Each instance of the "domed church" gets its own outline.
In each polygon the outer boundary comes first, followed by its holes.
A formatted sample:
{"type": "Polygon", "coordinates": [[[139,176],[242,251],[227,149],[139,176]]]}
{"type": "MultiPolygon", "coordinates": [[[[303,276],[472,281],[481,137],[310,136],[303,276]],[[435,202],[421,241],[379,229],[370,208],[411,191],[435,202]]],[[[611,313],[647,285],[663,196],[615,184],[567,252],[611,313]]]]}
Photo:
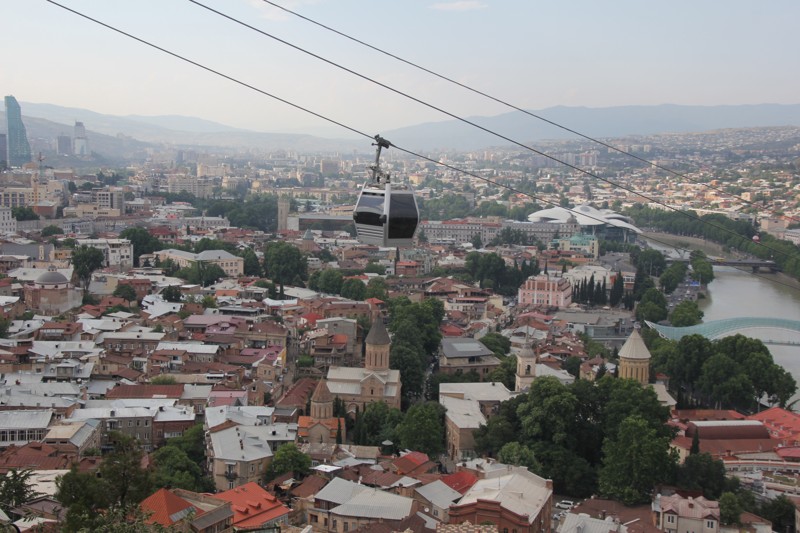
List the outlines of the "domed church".
{"type": "Polygon", "coordinates": [[[45,315],[58,315],[81,305],[82,297],[80,289],[76,289],[64,275],[51,266],[48,270],[40,275],[32,282],[27,283],[23,288],[24,301],[28,308],[45,315]]]}

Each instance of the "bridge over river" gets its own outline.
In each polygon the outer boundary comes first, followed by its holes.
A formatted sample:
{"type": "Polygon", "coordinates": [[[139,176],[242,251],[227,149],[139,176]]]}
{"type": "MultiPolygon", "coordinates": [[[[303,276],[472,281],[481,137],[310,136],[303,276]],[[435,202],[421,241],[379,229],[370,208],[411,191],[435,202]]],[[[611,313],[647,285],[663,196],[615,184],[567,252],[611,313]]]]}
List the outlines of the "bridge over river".
{"type": "MultiPolygon", "coordinates": [[[[753,272],[757,272],[763,269],[773,273],[782,272],[781,268],[775,261],[755,259],[728,259],[716,257],[708,257],[709,261],[715,266],[729,266],[741,269],[750,268],[753,272]]],[[[668,257],[666,262],[689,262],[689,258],[683,257],[668,257]]]]}
{"type": "Polygon", "coordinates": [[[648,326],[656,330],[661,337],[672,340],[679,340],[685,335],[699,334],[709,339],[716,339],[748,331],[747,336],[758,338],[766,344],[800,346],[800,321],[777,318],[763,317],[738,317],[711,321],[693,326],[683,327],[666,326],[645,321],[648,326]],[[771,337],[770,332],[790,332],[794,340],[783,340],[771,337]]]}

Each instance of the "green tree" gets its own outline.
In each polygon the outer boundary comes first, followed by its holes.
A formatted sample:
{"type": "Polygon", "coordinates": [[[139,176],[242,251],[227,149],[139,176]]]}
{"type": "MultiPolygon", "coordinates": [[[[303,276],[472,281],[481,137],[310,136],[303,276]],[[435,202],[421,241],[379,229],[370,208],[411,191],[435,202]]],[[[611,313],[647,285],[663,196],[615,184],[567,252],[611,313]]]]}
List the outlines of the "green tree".
{"type": "MultiPolygon", "coordinates": [[[[373,262],[369,262],[366,266],[364,270],[365,273],[372,273],[377,274],[381,276],[385,275],[386,270],[385,266],[373,262]]],[[[375,279],[381,279],[379,278],[372,278],[375,279]]]]}
{"type": "Polygon", "coordinates": [[[31,478],[34,471],[27,469],[19,470],[15,468],[11,468],[4,476],[0,476],[0,509],[9,514],[11,510],[35,498],[39,495],[33,488],[31,478]]]}
{"type": "Polygon", "coordinates": [[[577,379],[580,373],[580,367],[582,362],[581,358],[575,356],[571,356],[566,359],[562,364],[562,368],[568,372],[577,379]]]}
{"type": "Polygon", "coordinates": [[[716,353],[707,359],[703,364],[700,378],[697,383],[701,391],[705,393],[718,408],[725,407],[749,406],[754,396],[753,386],[749,378],[735,361],[723,353],[716,353]]]}
{"type": "Polygon", "coordinates": [[[160,240],[149,233],[147,229],[138,226],[134,226],[126,229],[119,233],[121,238],[130,240],[133,248],[134,264],[140,267],[139,259],[142,254],[150,254],[163,248],[163,244],[160,240]]]}
{"type": "Polygon", "coordinates": [[[199,464],[191,460],[187,454],[177,446],[166,445],[157,450],[153,455],[153,467],[151,480],[154,488],[179,488],[198,492],[213,491],[213,485],[208,477],[204,476],[199,464]]]}
{"type": "Polygon", "coordinates": [[[720,515],[720,521],[726,525],[738,525],[740,522],[740,517],[743,511],[741,504],[737,495],[731,492],[724,492],[719,499],[720,515]]]}
{"type": "Polygon", "coordinates": [[[255,252],[251,248],[247,248],[241,253],[244,260],[243,269],[244,275],[249,276],[258,277],[262,275],[262,269],[261,264],[255,252]]]}
{"type": "Polygon", "coordinates": [[[217,301],[213,295],[204,295],[200,302],[204,309],[212,309],[217,308],[217,301]]]}
{"type": "Polygon", "coordinates": [[[397,409],[389,407],[385,402],[375,402],[367,405],[363,412],[358,415],[354,429],[354,443],[359,444],[373,446],[380,446],[382,442],[389,440],[393,442],[397,440],[395,433],[395,429],[402,420],[403,416],[401,412],[397,409]]]}
{"type": "Polygon", "coordinates": [[[709,453],[696,453],[688,456],[683,464],[678,467],[677,474],[677,485],[681,488],[691,490],[702,490],[705,497],[711,500],[717,500],[721,495],[725,487],[725,481],[726,473],[724,463],[720,460],[715,460],[709,453]]]}
{"type": "Polygon", "coordinates": [[[553,377],[546,376],[535,380],[532,384],[525,403],[521,405],[518,411],[522,429],[521,435],[525,440],[536,441],[546,441],[562,447],[572,448],[574,444],[572,440],[575,436],[572,430],[577,411],[577,399],[569,388],[553,377]]]}
{"type": "Polygon", "coordinates": [[[113,296],[125,299],[126,301],[133,302],[137,302],[137,297],[135,289],[129,284],[118,284],[113,292],[113,296]]]}
{"type": "Polygon", "coordinates": [[[615,307],[621,302],[624,295],[624,280],[621,272],[619,270],[615,275],[611,290],[609,296],[609,303],[611,307],[615,307]]]}
{"type": "Polygon", "coordinates": [[[493,382],[499,382],[504,384],[509,390],[515,389],[517,357],[510,353],[508,356],[502,358],[499,366],[492,371],[489,375],[489,380],[493,382]]]}
{"type": "Polygon", "coordinates": [[[273,459],[268,468],[266,475],[268,481],[288,472],[292,472],[297,476],[305,476],[310,471],[311,465],[311,458],[302,452],[292,443],[285,443],[278,448],[274,455],[273,459]]]}
{"type": "Polygon", "coordinates": [[[41,232],[41,236],[46,238],[55,235],[59,235],[64,233],[62,229],[58,226],[54,225],[49,225],[44,227],[41,232]]]}
{"type": "Polygon", "coordinates": [[[84,287],[87,287],[90,280],[92,272],[102,267],[105,260],[103,252],[96,248],[91,247],[87,245],[81,245],[73,251],[71,260],[76,274],[81,281],[84,287]]]}
{"type": "Polygon", "coordinates": [[[340,270],[334,269],[327,269],[320,272],[319,276],[316,282],[316,290],[329,294],[340,294],[343,282],[343,276],[340,270]]]}
{"type": "Polygon", "coordinates": [[[301,283],[307,279],[307,263],[305,258],[298,248],[286,242],[281,241],[277,242],[271,242],[265,247],[264,256],[265,267],[267,276],[271,278],[273,282],[281,286],[299,282],[301,283]]]}
{"type": "Polygon", "coordinates": [[[355,278],[351,278],[343,281],[340,292],[341,297],[356,301],[361,301],[365,300],[367,290],[366,285],[360,280],[355,278]]]}
{"type": "Polygon", "coordinates": [[[75,466],[66,474],[56,479],[57,491],[55,497],[67,510],[67,515],[63,530],[68,532],[89,531],[107,531],[105,517],[110,512],[120,511],[122,516],[127,516],[137,505],[143,499],[151,493],[151,486],[148,472],[142,468],[142,452],[135,440],[119,432],[111,432],[108,437],[114,444],[113,450],[105,456],[97,472],[79,472],[75,466]]]}
{"type": "Polygon", "coordinates": [[[161,296],[168,302],[179,303],[182,299],[182,293],[179,286],[171,285],[164,288],[161,292],[161,296]]]}
{"type": "Polygon", "coordinates": [[[661,251],[653,249],[646,249],[639,254],[636,261],[636,266],[644,271],[650,276],[660,276],[666,268],[666,259],[661,251]]]}
{"type": "Polygon", "coordinates": [[[388,290],[386,282],[383,278],[371,278],[367,285],[364,299],[376,298],[385,302],[388,300],[388,290]]]}
{"type": "Polygon", "coordinates": [[[18,207],[12,207],[12,217],[18,221],[40,220],[40,216],[36,214],[31,207],[23,206],[18,207]]]}
{"type": "Polygon", "coordinates": [[[444,420],[445,408],[436,402],[417,403],[408,409],[403,420],[397,427],[397,434],[401,448],[424,452],[430,457],[436,457],[445,450],[444,441],[444,420]]]}
{"type": "Polygon", "coordinates": [[[137,441],[131,437],[119,432],[110,432],[109,439],[113,444],[113,450],[104,456],[104,460],[98,470],[101,477],[107,481],[107,489],[113,502],[123,507],[129,504],[137,504],[151,493],[151,487],[147,471],[142,468],[142,461],[143,453],[137,441]]]}
{"type": "Polygon", "coordinates": [[[785,495],[780,496],[764,503],[759,511],[759,515],[771,521],[773,531],[784,531],[793,532],[795,525],[795,507],[791,500],[785,495]]]}
{"type": "Polygon", "coordinates": [[[486,425],[482,425],[474,431],[475,449],[480,453],[485,454],[491,457],[496,457],[504,446],[510,442],[514,442],[518,435],[517,430],[509,419],[503,416],[494,416],[487,421],[486,425]]]}
{"type": "Polygon", "coordinates": [[[511,340],[498,333],[490,332],[479,339],[481,343],[499,357],[502,357],[506,355],[510,352],[511,340]]]}
{"type": "Polygon", "coordinates": [[[656,323],[666,319],[668,315],[668,311],[666,306],[662,307],[653,302],[644,302],[646,303],[641,303],[636,306],[636,319],[640,321],[648,321],[656,323]]]}
{"type": "Polygon", "coordinates": [[[167,440],[167,445],[177,447],[187,454],[194,463],[203,464],[206,460],[204,428],[202,424],[197,424],[185,430],[181,436],[173,437],[167,440]]]}
{"type": "Polygon", "coordinates": [[[97,476],[95,472],[80,472],[74,464],[70,471],[56,479],[57,490],[55,497],[67,511],[65,521],[62,525],[62,530],[68,532],[91,531],[97,531],[106,512],[112,504],[111,494],[107,487],[107,481],[97,476]]]}
{"type": "Polygon", "coordinates": [[[390,368],[400,371],[402,386],[402,393],[405,398],[410,399],[414,399],[422,396],[425,376],[425,364],[426,358],[419,345],[412,343],[400,341],[395,341],[390,348],[390,368]]]}
{"type": "Polygon", "coordinates": [[[167,374],[162,374],[150,379],[150,383],[154,385],[172,385],[177,383],[175,377],[167,374]]]}
{"type": "Polygon", "coordinates": [[[191,284],[199,284],[205,287],[227,277],[227,275],[219,265],[213,263],[209,263],[205,261],[196,261],[189,267],[180,269],[175,275],[185,280],[191,284]]]}
{"type": "Polygon", "coordinates": [[[676,461],[675,453],[671,453],[669,438],[660,436],[641,416],[631,416],[623,421],[616,436],[608,437],[603,446],[604,461],[599,476],[599,489],[602,494],[620,501],[627,505],[649,502],[654,485],[668,480],[676,461]]]}
{"type": "Polygon", "coordinates": [[[523,466],[527,467],[529,471],[534,472],[541,471],[542,465],[537,461],[533,451],[526,446],[517,442],[509,442],[502,447],[498,455],[498,460],[503,463],[518,466],[523,466]]]}
{"type": "Polygon", "coordinates": [[[691,300],[684,300],[677,305],[673,310],[669,318],[673,327],[683,327],[695,325],[701,323],[704,315],[703,311],[700,310],[696,302],[691,300]]]}

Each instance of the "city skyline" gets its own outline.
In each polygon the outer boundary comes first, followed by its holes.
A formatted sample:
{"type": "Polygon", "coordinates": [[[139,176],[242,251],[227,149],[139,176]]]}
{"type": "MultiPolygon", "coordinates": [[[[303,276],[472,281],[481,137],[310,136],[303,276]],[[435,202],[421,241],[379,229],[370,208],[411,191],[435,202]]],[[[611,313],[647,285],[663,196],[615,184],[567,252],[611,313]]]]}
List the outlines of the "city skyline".
{"type": "MultiPolygon", "coordinates": [[[[528,110],[560,105],[594,107],[671,104],[692,105],[797,103],[798,73],[786,66],[793,50],[791,23],[800,12],[800,5],[787,1],[758,5],[742,2],[669,3],[641,5],[631,2],[609,6],[580,1],[567,10],[560,6],[515,2],[408,2],[395,6],[320,1],[280,3],[316,21],[528,110]]],[[[22,41],[0,74],[0,88],[21,100],[84,108],[115,115],[181,115],[199,117],[242,129],[351,137],[353,133],[164,54],[49,4],[13,1],[17,21],[0,38],[7,48],[22,41]],[[31,35],[47,35],[49,39],[30,39],[31,35]]],[[[362,131],[382,131],[420,123],[445,121],[449,117],[253,32],[189,2],[164,5],[146,1],[133,11],[88,0],[65,5],[298,105],[362,131]]],[[[294,44],[461,117],[498,115],[510,110],[257,1],[224,2],[209,0],[206,4],[294,44]]]]}

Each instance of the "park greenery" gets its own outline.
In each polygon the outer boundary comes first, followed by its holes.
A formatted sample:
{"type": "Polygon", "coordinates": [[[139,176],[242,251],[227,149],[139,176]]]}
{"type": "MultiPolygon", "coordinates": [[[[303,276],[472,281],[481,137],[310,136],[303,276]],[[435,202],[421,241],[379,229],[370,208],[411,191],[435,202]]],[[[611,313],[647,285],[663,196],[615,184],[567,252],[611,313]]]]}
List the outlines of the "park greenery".
{"type": "Polygon", "coordinates": [[[412,303],[406,296],[389,300],[390,316],[389,331],[394,335],[390,353],[390,367],[401,372],[403,402],[407,405],[412,401],[422,398],[424,391],[426,368],[433,361],[441,340],[440,325],[444,316],[444,305],[439,299],[426,299],[419,303],[412,303]]]}
{"type": "Polygon", "coordinates": [[[758,410],[762,402],[785,407],[797,388],[796,382],[790,373],[774,362],[769,350],[760,340],[737,335],[712,341],[698,334],[685,336],[679,341],[672,341],[662,338],[653,330],[643,330],[643,336],[648,344],[652,358],[651,364],[653,372],[661,372],[670,376],[670,388],[677,398],[679,407],[685,408],[702,406],[747,411],[758,410]]]}
{"type": "MultiPolygon", "coordinates": [[[[721,214],[711,214],[699,216],[693,211],[679,212],[649,208],[637,203],[625,213],[632,217],[638,226],[651,228],[676,235],[699,237],[723,245],[726,249],[735,250],[763,260],[773,260],[786,274],[800,279],[800,249],[791,241],[778,239],[767,233],[759,233],[751,222],[743,220],[733,220],[721,214]],[[754,236],[760,237],[754,240],[754,236]]],[[[703,277],[703,283],[708,282],[703,277]]]]}

